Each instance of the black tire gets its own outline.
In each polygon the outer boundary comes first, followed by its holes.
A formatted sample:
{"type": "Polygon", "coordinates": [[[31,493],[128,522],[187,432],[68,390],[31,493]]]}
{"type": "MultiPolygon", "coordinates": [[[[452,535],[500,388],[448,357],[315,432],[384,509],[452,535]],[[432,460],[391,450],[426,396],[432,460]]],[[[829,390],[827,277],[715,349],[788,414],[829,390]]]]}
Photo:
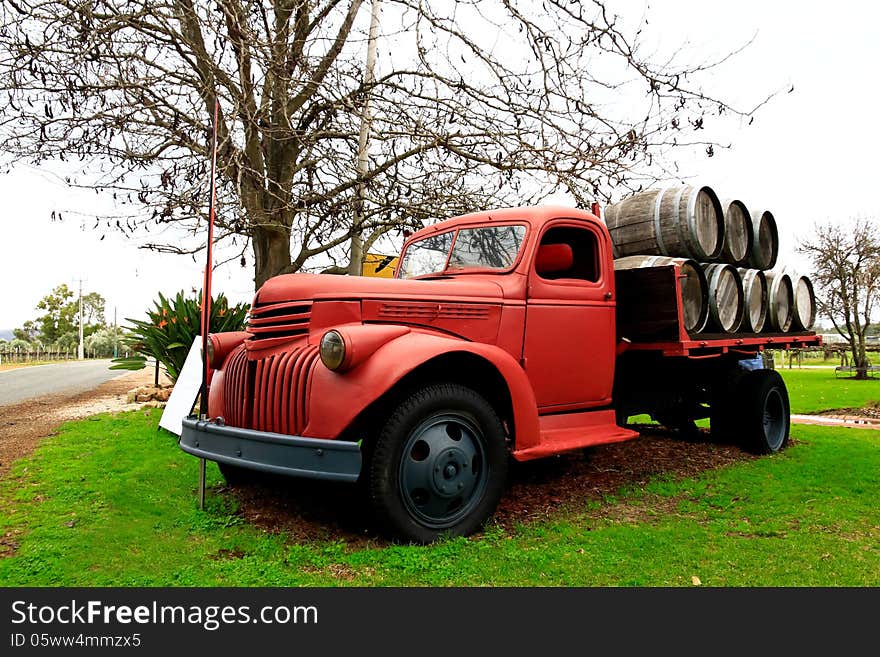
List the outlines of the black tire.
{"type": "Polygon", "coordinates": [[[731,397],[734,391],[730,391],[729,395],[719,395],[713,400],[710,411],[710,433],[712,438],[715,442],[728,444],[737,442],[738,423],[736,409],[737,405],[736,400],[731,397]]]}
{"type": "Polygon", "coordinates": [[[745,450],[758,454],[770,454],[778,452],[786,447],[789,441],[790,421],[790,405],[786,386],[781,376],[774,370],[755,370],[744,375],[737,384],[736,407],[738,420],[736,426],[739,442],[745,450]]]}
{"type": "Polygon", "coordinates": [[[740,402],[738,401],[740,380],[749,372],[736,365],[723,371],[712,387],[712,395],[710,407],[710,431],[713,441],[728,444],[739,443],[740,421],[739,423],[740,402]]]}
{"type": "Polygon", "coordinates": [[[218,467],[228,486],[233,486],[245,485],[254,481],[257,475],[256,471],[225,463],[218,462],[218,467]]]}
{"type": "Polygon", "coordinates": [[[473,390],[456,384],[435,384],[419,390],[400,404],[393,412],[377,436],[365,474],[372,507],[378,519],[393,535],[409,542],[429,543],[445,536],[465,536],[477,531],[494,511],[502,495],[507,475],[507,452],[504,426],[491,405],[473,390]]]}

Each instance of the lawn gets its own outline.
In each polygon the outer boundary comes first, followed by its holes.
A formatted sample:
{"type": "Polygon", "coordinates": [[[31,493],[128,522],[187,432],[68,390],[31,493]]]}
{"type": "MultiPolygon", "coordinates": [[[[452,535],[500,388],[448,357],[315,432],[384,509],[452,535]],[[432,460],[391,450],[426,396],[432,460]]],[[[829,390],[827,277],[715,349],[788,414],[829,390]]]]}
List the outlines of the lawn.
{"type": "Polygon", "coordinates": [[[297,544],[246,523],[235,512],[235,498],[218,487],[221,476],[210,463],[208,508],[198,512],[195,501],[197,461],[179,451],[172,437],[156,431],[158,412],[135,411],[124,414],[98,416],[66,425],[28,458],[18,462],[0,486],[0,531],[6,558],[0,558],[0,585],[68,585],[513,585],[517,586],[692,585],[695,577],[709,586],[752,585],[879,586],[880,577],[880,431],[795,426],[796,443],[784,453],[704,473],[701,477],[676,481],[659,478],[640,490],[623,490],[613,498],[559,511],[555,516],[507,530],[492,526],[481,536],[444,542],[427,547],[317,540],[297,544]]]}
{"type": "Polygon", "coordinates": [[[880,378],[871,378],[862,382],[849,378],[835,378],[834,368],[819,368],[789,369],[780,367],[778,370],[785,380],[789,393],[792,413],[813,413],[824,410],[863,407],[867,402],[880,402],[880,378]]]}

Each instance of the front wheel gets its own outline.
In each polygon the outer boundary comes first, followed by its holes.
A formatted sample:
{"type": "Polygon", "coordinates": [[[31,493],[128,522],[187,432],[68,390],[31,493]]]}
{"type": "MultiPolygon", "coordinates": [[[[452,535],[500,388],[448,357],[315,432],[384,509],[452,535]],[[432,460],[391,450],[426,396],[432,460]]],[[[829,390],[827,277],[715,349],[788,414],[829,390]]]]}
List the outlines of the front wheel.
{"type": "Polygon", "coordinates": [[[494,511],[502,494],[507,472],[507,453],[504,427],[491,405],[473,390],[456,384],[436,384],[419,390],[396,408],[378,435],[366,471],[366,482],[373,508],[380,521],[395,535],[411,542],[428,543],[444,536],[465,536],[477,531],[494,511]]]}

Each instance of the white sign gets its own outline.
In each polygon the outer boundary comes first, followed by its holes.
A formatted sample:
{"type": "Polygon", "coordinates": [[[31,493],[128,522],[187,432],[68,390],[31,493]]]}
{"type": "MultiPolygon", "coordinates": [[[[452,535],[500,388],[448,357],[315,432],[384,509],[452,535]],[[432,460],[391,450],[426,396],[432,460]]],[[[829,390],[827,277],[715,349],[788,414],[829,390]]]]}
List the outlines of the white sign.
{"type": "Polygon", "coordinates": [[[201,387],[203,375],[203,363],[201,355],[201,336],[196,336],[164,410],[159,426],[179,436],[182,432],[182,420],[189,415],[201,387]]]}

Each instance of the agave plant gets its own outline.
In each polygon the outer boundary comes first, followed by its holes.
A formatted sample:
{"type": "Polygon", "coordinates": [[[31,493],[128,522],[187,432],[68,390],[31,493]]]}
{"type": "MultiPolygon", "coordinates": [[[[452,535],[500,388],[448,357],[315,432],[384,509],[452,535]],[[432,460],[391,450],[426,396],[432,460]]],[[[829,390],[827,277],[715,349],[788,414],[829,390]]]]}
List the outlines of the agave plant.
{"type": "MultiPolygon", "coordinates": [[[[131,332],[127,342],[128,346],[140,355],[132,357],[115,359],[111,369],[141,369],[146,366],[147,358],[155,358],[161,363],[172,380],[176,382],[195,337],[200,334],[201,311],[200,294],[188,299],[181,290],[172,300],[159,293],[159,299],[154,302],[155,308],[147,311],[148,320],[126,319],[131,325],[131,332]]],[[[209,326],[212,333],[244,330],[248,311],[247,304],[240,304],[230,307],[227,298],[222,293],[212,300],[209,326]]]]}

